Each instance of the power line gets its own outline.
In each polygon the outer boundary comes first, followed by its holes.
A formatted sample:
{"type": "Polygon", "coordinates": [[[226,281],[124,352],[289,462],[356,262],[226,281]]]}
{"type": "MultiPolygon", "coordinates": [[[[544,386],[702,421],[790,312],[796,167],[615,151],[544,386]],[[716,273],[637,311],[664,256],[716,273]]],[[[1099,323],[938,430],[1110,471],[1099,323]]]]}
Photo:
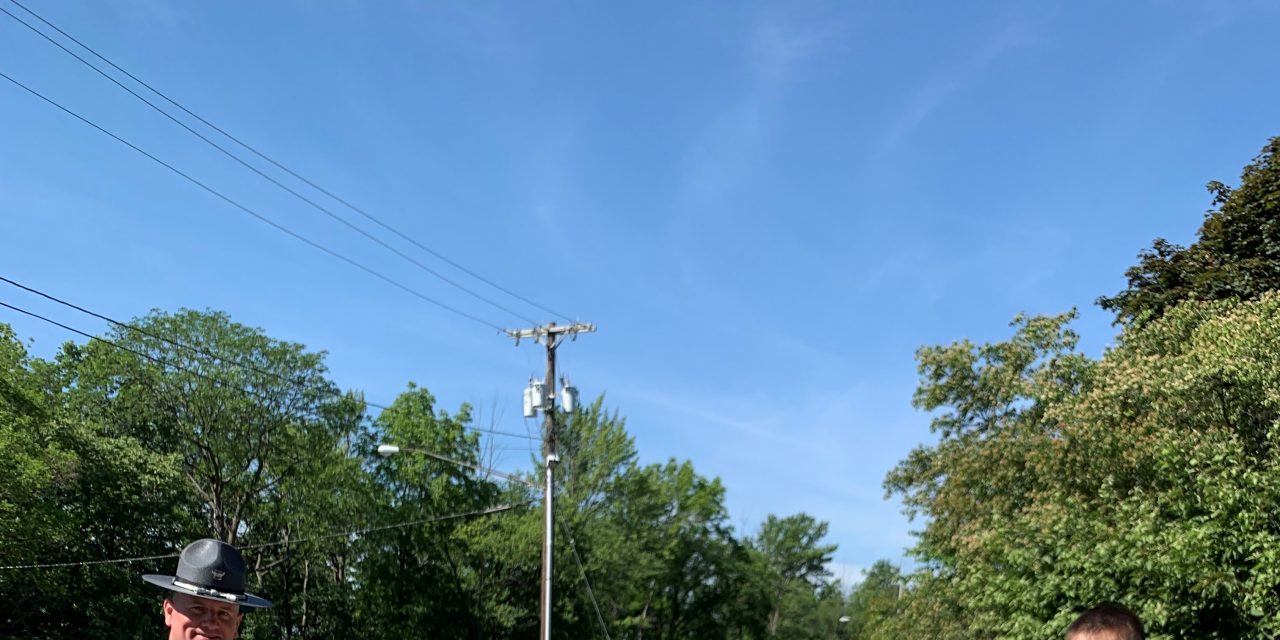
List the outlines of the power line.
{"type": "Polygon", "coordinates": [[[265,370],[248,363],[212,352],[202,348],[185,344],[147,330],[135,325],[116,320],[57,297],[53,295],[25,285],[0,275],[0,280],[10,285],[85,314],[107,322],[117,327],[128,329],[179,348],[187,350],[217,361],[228,362],[238,367],[271,377],[289,384],[297,384],[297,381],[288,379],[277,373],[265,370]]]}
{"type": "Polygon", "coordinates": [[[376,531],[387,530],[481,515],[487,515],[512,510],[524,506],[530,503],[511,503],[468,512],[426,518],[387,525],[374,526],[356,530],[336,532],[297,540],[280,541],[242,546],[240,550],[247,550],[280,546],[287,544],[292,545],[340,537],[346,537],[362,535],[376,531]]]}
{"type": "MultiPolygon", "coordinates": [[[[200,378],[217,385],[237,390],[256,400],[262,400],[245,389],[229,385],[224,381],[181,365],[151,355],[131,348],[111,340],[96,336],[28,310],[0,301],[1,306],[58,327],[91,340],[101,342],[122,351],[128,352],[159,365],[173,368],[200,378]]],[[[130,329],[178,347],[201,352],[198,348],[151,333],[133,324],[125,323],[97,313],[51,295],[15,282],[0,275],[0,280],[36,294],[58,303],[99,318],[119,327],[130,329]]],[[[300,383],[275,373],[244,365],[233,359],[208,352],[208,357],[221,360],[243,368],[247,368],[289,384],[296,385],[300,383]]],[[[490,429],[466,425],[462,425],[465,429],[485,434],[533,440],[529,435],[490,429]]],[[[364,400],[365,405],[385,411],[391,407],[364,400]]],[[[344,395],[340,390],[332,394],[338,398],[344,395]]]]}
{"type": "MultiPolygon", "coordinates": [[[[27,311],[26,308],[16,307],[7,302],[0,301],[0,306],[27,316],[35,317],[36,320],[40,320],[86,338],[104,343],[142,358],[161,366],[171,366],[178,370],[216,384],[227,385],[227,383],[195,370],[169,362],[146,353],[132,349],[112,340],[101,338],[68,325],[62,324],[58,321],[38,314],[34,311],[27,311]]],[[[240,390],[243,394],[248,394],[247,390],[231,387],[240,390]]]]}
{"type": "Polygon", "coordinates": [[[417,267],[472,296],[493,306],[498,309],[529,322],[535,322],[520,314],[476,293],[441,274],[382,240],[272,177],[176,118],[61,44],[4,8],[0,6],[0,11],[44,38],[155,110],[214,148],[271,183],[347,227],[353,230],[417,267]]]}
{"type": "Polygon", "coordinates": [[[238,391],[250,399],[257,401],[264,401],[265,399],[248,390],[241,387],[231,385],[214,377],[176,363],[171,362],[131,348],[111,340],[96,336],[28,310],[0,301],[0,306],[56,326],[91,340],[104,343],[112,347],[132,354],[164,367],[171,367],[177,370],[197,377],[218,386],[238,391]]]}
{"type": "MultiPolygon", "coordinates": [[[[436,251],[288,167],[206,119],[118,65],[16,0],[9,0],[14,4],[107,64],[195,119],[266,161],[316,190],[411,244],[468,275],[504,293],[544,311],[572,322],[571,318],[535,302],[484,277],[436,251]]],[[[7,15],[30,29],[197,137],[279,187],[433,275],[479,299],[531,323],[535,322],[449,279],[417,261],[278,181],[193,129],[163,109],[132,90],[96,66],[70,50],[43,32],[6,10],[0,8],[7,15]]]]}
{"type": "Polygon", "coordinates": [[[503,328],[434,299],[386,275],[295,232],[255,211],[146,151],[4,73],[0,71],[0,77],[121,143],[222,200],[270,226],[312,247],[353,266],[427,302],[458,315],[501,332],[503,328]]]}
{"type": "MultiPolygon", "coordinates": [[[[526,505],[528,503],[515,503],[462,513],[458,513],[391,524],[338,532],[296,540],[278,541],[238,547],[241,551],[287,545],[292,545],[340,537],[358,536],[377,531],[393,529],[468,517],[497,513],[512,510],[526,505]]],[[[0,566],[0,571],[14,570],[43,569],[113,564],[123,564],[180,557],[179,552],[170,554],[101,560],[0,566]]]]}
{"type": "MultiPolygon", "coordinates": [[[[538,439],[536,437],[526,434],[485,428],[467,425],[462,426],[468,430],[491,435],[501,436],[522,439],[533,441],[538,439]]],[[[366,401],[365,404],[385,411],[391,408],[390,407],[373,403],[366,401]]]]}
{"type": "Polygon", "coordinates": [[[606,625],[586,572],[578,552],[575,541],[571,533],[569,536],[570,546],[576,563],[578,567],[597,618],[607,640],[611,640],[607,625],[606,625]]]}
{"type": "MultiPolygon", "coordinates": [[[[185,349],[212,359],[229,363],[235,366],[274,378],[287,384],[296,385],[301,383],[274,372],[265,370],[248,363],[174,340],[147,330],[135,324],[124,322],[91,310],[51,294],[15,281],[0,274],[0,280],[10,285],[85,314],[107,322],[117,327],[130,330],[182,349],[185,349]]],[[[486,429],[481,427],[467,426],[470,430],[497,435],[535,440],[532,435],[486,429]]],[[[366,405],[383,410],[390,407],[365,400],[366,405]]],[[[88,335],[83,332],[61,325],[57,325],[82,335],[88,335]]]]}
{"type": "Polygon", "coordinates": [[[0,566],[0,570],[6,571],[11,570],[43,569],[114,564],[120,564],[165,559],[180,557],[177,553],[159,555],[88,561],[79,561],[55,563],[12,565],[0,566]]]}

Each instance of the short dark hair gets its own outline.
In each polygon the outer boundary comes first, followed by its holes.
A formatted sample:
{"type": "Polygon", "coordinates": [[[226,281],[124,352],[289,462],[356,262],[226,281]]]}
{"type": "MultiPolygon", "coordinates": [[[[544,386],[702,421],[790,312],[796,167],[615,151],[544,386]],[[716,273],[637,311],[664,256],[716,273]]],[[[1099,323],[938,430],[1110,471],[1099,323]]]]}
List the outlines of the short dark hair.
{"type": "Polygon", "coordinates": [[[1118,604],[1112,603],[1103,603],[1084,612],[1069,626],[1066,632],[1066,636],[1069,640],[1074,634],[1080,633],[1085,634],[1108,633],[1113,635],[1119,640],[1145,640],[1145,632],[1140,619],[1130,610],[1118,604]]]}

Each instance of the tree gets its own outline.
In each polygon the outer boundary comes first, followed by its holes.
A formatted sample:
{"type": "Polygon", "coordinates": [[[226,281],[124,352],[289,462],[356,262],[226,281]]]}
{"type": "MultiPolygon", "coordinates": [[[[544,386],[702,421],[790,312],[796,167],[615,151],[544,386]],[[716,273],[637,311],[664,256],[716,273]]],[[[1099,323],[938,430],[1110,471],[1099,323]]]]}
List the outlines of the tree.
{"type": "Polygon", "coordinates": [[[920,562],[892,616],[880,618],[867,637],[1056,638],[1079,610],[1105,600],[1124,602],[1139,611],[1155,638],[1264,638],[1280,633],[1273,587],[1280,575],[1280,551],[1274,505],[1279,504],[1280,376],[1273,355],[1280,351],[1280,198],[1279,137],[1245,169],[1238,189],[1211,182],[1214,203],[1193,245],[1183,248],[1158,239],[1129,273],[1128,289],[1099,303],[1116,313],[1122,328],[1119,345],[1094,362],[1074,352],[1075,337],[1068,327],[1071,317],[1017,319],[1011,341],[979,346],[966,342],[921,349],[916,407],[932,412],[939,443],[917,448],[885,479],[888,493],[901,496],[909,516],[926,518],[913,553],[920,562]]]}
{"type": "MultiPolygon", "coordinates": [[[[769,635],[777,636],[784,613],[796,613],[811,608],[811,599],[831,574],[826,568],[836,548],[833,544],[823,545],[819,542],[826,536],[828,524],[803,513],[783,518],[771,515],[766,518],[753,542],[753,547],[759,551],[768,567],[770,575],[770,588],[773,604],[770,613],[767,627],[769,635]],[[786,607],[787,603],[798,606],[786,607]]],[[[781,634],[787,638],[791,634],[781,634]]]]}
{"type": "Polygon", "coordinates": [[[846,637],[863,640],[900,637],[892,625],[902,603],[905,585],[900,569],[886,560],[879,560],[866,570],[862,580],[851,592],[846,613],[849,619],[846,637]]]}
{"type": "MultiPolygon", "coordinates": [[[[323,355],[240,324],[221,313],[183,310],[172,314],[156,311],[83,346],[67,343],[52,362],[31,357],[8,328],[0,324],[0,465],[11,472],[0,484],[0,553],[7,564],[41,564],[66,559],[70,565],[0,573],[0,635],[54,640],[154,635],[162,594],[141,583],[139,573],[172,573],[176,553],[193,538],[213,536],[240,545],[251,568],[250,589],[273,599],[275,608],[246,617],[241,636],[250,640],[392,638],[426,633],[434,637],[525,638],[537,630],[542,519],[534,490],[437,459],[409,453],[383,460],[372,453],[383,441],[423,449],[476,465],[484,456],[467,405],[452,413],[437,409],[434,396],[413,384],[373,420],[358,393],[342,393],[327,377],[323,355]],[[499,515],[453,518],[508,503],[519,507],[499,515]],[[101,564],[74,561],[152,556],[162,558],[101,564]]],[[[699,475],[688,460],[641,466],[623,419],[600,400],[566,417],[561,422],[554,616],[558,636],[669,639],[763,639],[773,610],[776,637],[815,638],[835,634],[844,602],[838,583],[828,583],[825,566],[834,547],[820,543],[827,526],[807,515],[768,519],[757,540],[738,538],[729,523],[721,481],[699,475]]]]}
{"type": "Polygon", "coordinates": [[[308,352],[302,345],[272,339],[261,330],[238,324],[222,313],[184,310],[171,314],[156,311],[110,333],[106,339],[66,350],[67,396],[72,413],[103,426],[107,433],[136,440],[148,451],[178,460],[181,493],[170,503],[183,515],[184,530],[166,536],[171,549],[198,537],[214,537],[244,547],[254,587],[269,587],[281,606],[247,620],[247,637],[289,637],[307,633],[320,615],[310,601],[314,597],[337,598],[335,593],[323,594],[321,574],[341,593],[349,586],[336,586],[342,560],[333,547],[297,546],[289,542],[323,530],[355,528],[367,521],[361,511],[346,512],[339,506],[360,492],[360,467],[350,459],[351,449],[361,435],[364,407],[359,398],[341,393],[327,378],[323,353],[308,352]]]}
{"type": "Polygon", "coordinates": [[[723,502],[724,490],[718,479],[709,480],[698,475],[691,463],[672,460],[663,465],[652,465],[642,470],[641,482],[647,485],[644,521],[650,522],[657,535],[647,541],[657,561],[657,574],[650,579],[643,616],[653,637],[672,640],[679,638],[725,638],[732,632],[747,633],[741,627],[751,625],[752,610],[743,603],[754,603],[756,612],[767,611],[767,599],[743,592],[754,585],[750,580],[750,556],[745,546],[733,537],[723,502]]]}
{"type": "MultiPolygon", "coordinates": [[[[476,637],[481,624],[477,614],[481,613],[471,589],[478,567],[468,564],[465,541],[458,538],[459,519],[439,517],[471,512],[495,506],[499,488],[470,469],[428,456],[408,453],[374,461],[374,475],[381,490],[379,522],[389,524],[411,522],[416,524],[371,533],[367,538],[359,568],[359,607],[357,623],[362,629],[376,629],[374,637],[401,638],[426,632],[439,637],[476,637]]],[[[429,392],[412,385],[374,420],[373,429],[384,441],[421,449],[474,465],[479,463],[479,434],[465,429],[471,420],[470,408],[464,404],[455,416],[435,409],[435,399],[429,392]]]]}
{"type": "MultiPolygon", "coordinates": [[[[1031,464],[1038,451],[1049,444],[1062,427],[1047,414],[1050,408],[1088,387],[1094,363],[1074,350],[1078,337],[1068,326],[1075,312],[1053,317],[1015,317],[1013,338],[1004,342],[976,345],[964,340],[948,346],[922,348],[917,354],[921,382],[913,400],[918,408],[935,412],[931,427],[941,438],[936,445],[918,447],[889,473],[885,483],[888,494],[899,495],[909,516],[928,518],[911,553],[922,563],[915,579],[917,586],[905,625],[910,628],[985,630],[1000,625],[1005,610],[988,607],[970,591],[992,588],[988,575],[976,571],[972,566],[1002,562],[995,554],[986,554],[1003,523],[1031,507],[1046,481],[1031,464]]],[[[945,637],[984,637],[976,633],[945,637]]]]}
{"type": "Polygon", "coordinates": [[[1157,238],[1151,248],[1139,254],[1139,264],[1127,270],[1128,287],[1115,296],[1098,298],[1100,306],[1116,313],[1118,324],[1133,324],[1157,317],[1185,300],[1254,299],[1263,293],[1280,288],[1280,156],[1280,136],[1271,139],[1258,156],[1243,171],[1239,187],[1232,189],[1217,181],[1207,184],[1216,208],[1208,212],[1198,234],[1198,240],[1187,248],[1157,238]]]}
{"type": "Polygon", "coordinates": [[[1280,527],[1273,508],[1280,498],[1280,430],[1280,370],[1274,358],[1280,351],[1280,297],[1271,292],[1252,302],[1195,302],[1178,305],[1139,330],[1126,331],[1119,346],[1098,365],[1093,387],[1051,412],[1063,429],[1035,463],[1049,483],[1034,508],[1006,524],[991,552],[1004,559],[1000,568],[1010,586],[1022,587],[1021,599],[1011,600],[1010,631],[1045,637],[1069,620],[1073,609],[1100,600],[1123,601],[1139,611],[1153,633],[1175,638],[1273,638],[1280,629],[1280,597],[1273,588],[1280,573],[1280,527]]]}
{"type": "MultiPolygon", "coordinates": [[[[1078,337],[1068,326],[1075,313],[1051,317],[1019,317],[1014,320],[1015,335],[1006,342],[978,345],[963,341],[944,347],[928,347],[917,352],[921,382],[913,400],[918,408],[935,412],[931,428],[941,436],[937,445],[917,447],[888,474],[885,484],[889,494],[900,496],[910,517],[926,516],[928,520],[912,552],[929,578],[966,579],[961,570],[973,549],[981,549],[1002,520],[1013,517],[1031,504],[1042,479],[1027,465],[1031,456],[1050,439],[1060,426],[1044,417],[1049,407],[1087,388],[1093,363],[1074,350],[1078,337]]],[[[978,612],[968,610],[969,602],[961,590],[941,590],[928,601],[940,610],[985,625],[978,612]],[[944,597],[955,597],[955,602],[942,602],[944,597]]]]}
{"type": "Polygon", "coordinates": [[[556,590],[565,596],[561,609],[572,613],[561,623],[571,637],[595,637],[602,632],[586,587],[588,580],[601,610],[600,616],[612,635],[624,635],[636,630],[635,606],[657,573],[657,558],[651,551],[652,524],[635,519],[636,508],[652,498],[641,494],[645,485],[633,438],[626,431],[624,418],[605,408],[603,396],[569,416],[559,431],[559,492],[557,510],[561,580],[556,590]],[[580,560],[584,566],[580,572],[576,566],[580,560]]]}
{"type": "Polygon", "coordinates": [[[347,399],[325,378],[324,353],[307,353],[302,345],[272,340],[261,331],[232,322],[225,314],[185,310],[173,315],[155,312],[132,323],[141,329],[115,328],[106,342],[90,342],[75,365],[74,397],[85,412],[146,443],[151,449],[182,456],[184,474],[207,529],[207,534],[233,544],[251,532],[258,510],[271,507],[271,492],[286,478],[307,473],[316,441],[327,448],[358,429],[363,407],[347,399]]]}
{"type": "MultiPolygon", "coordinates": [[[[979,420],[980,433],[967,428],[950,432],[936,448],[923,448],[890,475],[891,488],[905,492],[907,503],[929,518],[913,552],[923,561],[891,626],[900,636],[962,638],[1056,638],[1079,610],[1102,601],[1120,601],[1138,610],[1155,638],[1267,638],[1280,633],[1280,597],[1273,588],[1280,576],[1280,523],[1274,516],[1280,495],[1280,294],[1270,292],[1251,302],[1186,302],[1143,324],[1126,329],[1117,347],[1071,376],[1049,375],[1063,364],[1063,356],[1036,359],[1043,363],[1004,380],[1028,382],[999,421],[979,420]],[[1061,393],[1061,380],[1084,380],[1070,393],[1061,393]]],[[[952,425],[980,387],[971,381],[998,372],[999,367],[960,367],[937,379],[926,375],[922,397],[935,397],[933,385],[970,391],[954,396],[940,420],[952,425]]],[[[947,362],[971,362],[963,348],[951,351],[947,362]]]]}
{"type": "Polygon", "coordinates": [[[84,560],[151,556],[173,552],[171,541],[187,522],[179,508],[183,488],[177,458],[148,450],[136,439],[83,416],[68,401],[65,386],[74,348],[69,344],[56,362],[31,358],[7,325],[0,324],[0,467],[6,471],[0,486],[0,556],[6,564],[40,564],[71,562],[68,566],[0,571],[0,636],[45,639],[143,637],[158,613],[158,601],[142,588],[137,573],[157,563],[111,564],[78,564],[84,560]]]}

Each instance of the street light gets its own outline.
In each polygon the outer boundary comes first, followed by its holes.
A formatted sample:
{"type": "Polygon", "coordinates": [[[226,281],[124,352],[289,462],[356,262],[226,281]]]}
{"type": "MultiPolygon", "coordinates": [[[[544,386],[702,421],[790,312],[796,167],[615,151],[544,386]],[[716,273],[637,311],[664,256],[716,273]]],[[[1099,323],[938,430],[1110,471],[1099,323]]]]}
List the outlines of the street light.
{"type": "Polygon", "coordinates": [[[849,637],[849,630],[852,619],[850,615],[841,615],[837,620],[838,624],[834,630],[834,637],[838,639],[849,637]]]}
{"type": "MultiPolygon", "coordinates": [[[[470,463],[425,450],[389,444],[382,444],[377,447],[378,456],[387,457],[404,452],[415,453],[496,476],[538,490],[542,488],[537,484],[498,470],[470,463]]],[[[550,624],[550,605],[544,604],[542,614],[543,629],[549,632],[550,624]]],[[[547,529],[544,533],[544,547],[550,548],[550,518],[546,517],[547,529]]],[[[549,590],[549,578],[544,583],[544,603],[550,603],[549,590]]],[[[550,499],[550,472],[548,471],[547,499],[550,499]]],[[[549,503],[543,507],[549,514],[550,508],[549,503]]],[[[552,461],[552,456],[548,456],[548,466],[552,461]]]]}

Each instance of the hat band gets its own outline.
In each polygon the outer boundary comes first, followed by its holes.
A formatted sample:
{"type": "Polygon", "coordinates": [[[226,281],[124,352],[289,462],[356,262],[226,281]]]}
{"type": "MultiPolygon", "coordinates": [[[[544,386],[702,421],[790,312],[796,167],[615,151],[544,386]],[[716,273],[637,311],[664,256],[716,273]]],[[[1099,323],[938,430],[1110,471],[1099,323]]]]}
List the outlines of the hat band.
{"type": "Polygon", "coordinates": [[[208,597],[214,597],[237,602],[247,600],[247,596],[239,594],[223,592],[185,582],[175,578],[173,584],[189,590],[194,591],[196,595],[208,597]]]}

